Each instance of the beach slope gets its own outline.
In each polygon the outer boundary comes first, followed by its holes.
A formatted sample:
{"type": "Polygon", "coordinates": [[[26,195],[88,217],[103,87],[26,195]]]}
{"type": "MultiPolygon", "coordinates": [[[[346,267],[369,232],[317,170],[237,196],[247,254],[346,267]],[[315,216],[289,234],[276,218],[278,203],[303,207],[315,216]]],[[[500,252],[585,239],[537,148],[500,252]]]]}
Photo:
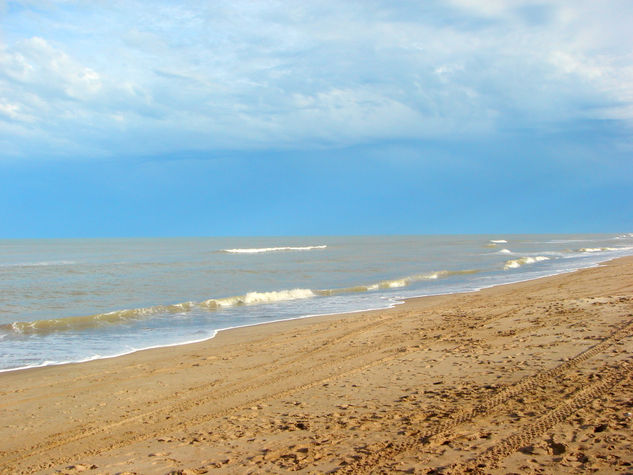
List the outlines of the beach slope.
{"type": "Polygon", "coordinates": [[[183,473],[380,473],[508,473],[633,472],[633,256],[577,272],[465,294],[418,298],[387,310],[295,320],[226,331],[208,342],[138,352],[117,358],[4,373],[0,373],[0,473],[127,473],[150,474],[183,473]]]}

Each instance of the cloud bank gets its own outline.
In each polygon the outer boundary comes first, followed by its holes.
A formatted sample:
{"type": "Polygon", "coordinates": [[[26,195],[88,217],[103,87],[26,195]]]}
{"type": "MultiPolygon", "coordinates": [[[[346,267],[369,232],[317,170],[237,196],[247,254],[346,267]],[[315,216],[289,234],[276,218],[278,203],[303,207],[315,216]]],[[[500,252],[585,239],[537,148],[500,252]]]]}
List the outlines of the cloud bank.
{"type": "Polygon", "coordinates": [[[198,2],[5,2],[0,22],[0,143],[3,158],[62,156],[81,157],[166,154],[188,151],[330,148],[394,140],[454,140],[495,136],[511,130],[552,130],[588,120],[612,121],[629,128],[633,117],[633,35],[626,20],[633,11],[630,1],[564,1],[558,2],[453,0],[449,2],[246,2],[212,2],[201,7],[198,2]]]}

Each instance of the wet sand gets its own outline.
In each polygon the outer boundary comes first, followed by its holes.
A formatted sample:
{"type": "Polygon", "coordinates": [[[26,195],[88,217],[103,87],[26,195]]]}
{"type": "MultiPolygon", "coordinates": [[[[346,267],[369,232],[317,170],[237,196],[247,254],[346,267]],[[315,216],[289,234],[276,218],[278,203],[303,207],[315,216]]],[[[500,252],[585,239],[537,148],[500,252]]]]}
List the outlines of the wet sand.
{"type": "Polygon", "coordinates": [[[633,473],[633,256],[574,273],[488,289],[474,293],[413,299],[392,309],[290,321],[225,331],[208,342],[146,351],[111,359],[0,374],[0,473],[168,474],[233,473],[564,473],[633,473]]]}

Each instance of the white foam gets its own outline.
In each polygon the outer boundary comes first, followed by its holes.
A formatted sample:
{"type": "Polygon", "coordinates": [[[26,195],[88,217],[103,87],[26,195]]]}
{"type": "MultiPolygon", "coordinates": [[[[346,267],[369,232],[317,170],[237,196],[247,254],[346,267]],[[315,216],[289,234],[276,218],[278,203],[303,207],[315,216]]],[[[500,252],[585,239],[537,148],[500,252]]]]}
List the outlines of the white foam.
{"type": "Polygon", "coordinates": [[[327,245],[317,245],[313,246],[301,246],[297,247],[287,246],[278,247],[262,248],[245,248],[229,249],[225,249],[222,251],[228,253],[247,254],[264,253],[268,252],[291,251],[305,251],[317,249],[323,249],[327,248],[327,245]]]}
{"type": "Polygon", "coordinates": [[[505,248],[500,250],[496,253],[501,254],[514,254],[508,249],[505,248]]]}
{"type": "Polygon", "coordinates": [[[599,248],[582,248],[578,249],[578,252],[591,253],[597,252],[612,251],[617,250],[617,248],[603,247],[599,248]]]}
{"type": "Polygon", "coordinates": [[[509,241],[505,240],[490,240],[490,243],[497,244],[501,244],[506,243],[509,241]]]}
{"type": "Polygon", "coordinates": [[[36,267],[57,266],[61,266],[74,265],[78,263],[74,261],[59,260],[61,261],[44,261],[32,262],[10,263],[4,263],[0,264],[0,267],[36,267]]]}
{"type": "Polygon", "coordinates": [[[523,257],[518,259],[510,260],[506,261],[504,268],[505,270],[517,268],[521,267],[522,265],[531,264],[548,260],[551,258],[544,256],[536,256],[534,257],[523,257]]]}
{"type": "Polygon", "coordinates": [[[480,271],[472,269],[474,270],[465,270],[451,271],[445,270],[422,274],[417,274],[393,280],[387,280],[374,284],[370,285],[365,288],[368,291],[383,289],[389,289],[405,287],[413,283],[428,280],[435,280],[441,277],[448,277],[454,275],[472,274],[480,271]]]}
{"type": "Polygon", "coordinates": [[[387,288],[398,288],[407,286],[410,281],[409,279],[402,279],[400,280],[396,280],[388,282],[385,283],[387,288]]]}
{"type": "Polygon", "coordinates": [[[249,305],[267,303],[310,298],[316,295],[311,289],[292,289],[287,290],[264,292],[249,292],[245,295],[215,299],[210,299],[201,303],[201,305],[213,308],[220,307],[230,307],[240,305],[249,305]]]}

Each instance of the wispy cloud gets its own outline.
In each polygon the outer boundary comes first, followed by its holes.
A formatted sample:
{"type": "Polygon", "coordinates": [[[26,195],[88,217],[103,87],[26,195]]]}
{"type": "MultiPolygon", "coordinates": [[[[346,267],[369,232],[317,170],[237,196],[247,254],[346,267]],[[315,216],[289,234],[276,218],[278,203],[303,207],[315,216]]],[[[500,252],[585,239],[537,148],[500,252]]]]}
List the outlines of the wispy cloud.
{"type": "Polygon", "coordinates": [[[629,124],[633,118],[633,58],[629,46],[633,41],[626,19],[633,9],[628,1],[513,2],[453,0],[446,2],[244,2],[215,2],[202,6],[195,2],[7,2],[0,23],[0,139],[12,155],[106,155],[167,153],[175,151],[348,145],[386,139],[429,139],[491,135],[508,128],[539,128],[582,119],[614,119],[629,124]]]}

